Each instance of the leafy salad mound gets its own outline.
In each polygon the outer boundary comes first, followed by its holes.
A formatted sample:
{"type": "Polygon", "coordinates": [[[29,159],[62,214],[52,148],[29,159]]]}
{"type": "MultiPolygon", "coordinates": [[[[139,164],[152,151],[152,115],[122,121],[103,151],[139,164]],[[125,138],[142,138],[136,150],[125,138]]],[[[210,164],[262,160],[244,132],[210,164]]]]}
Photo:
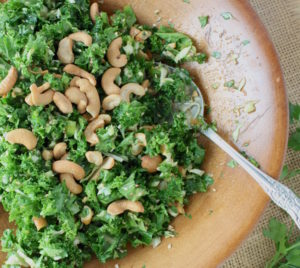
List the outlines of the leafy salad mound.
{"type": "Polygon", "coordinates": [[[87,0],[58,1],[48,0],[11,0],[4,4],[0,4],[0,80],[3,86],[9,70],[14,66],[19,77],[11,88],[0,100],[0,200],[5,210],[9,212],[9,220],[16,222],[17,230],[4,230],[1,249],[9,254],[3,267],[81,267],[94,253],[101,262],[125,256],[128,243],[134,247],[159,243],[161,237],[171,237],[176,234],[170,223],[179,213],[184,213],[184,207],[192,194],[207,191],[207,187],[213,183],[212,178],[199,169],[205,154],[204,149],[198,145],[196,138],[197,129],[202,121],[199,116],[191,125],[184,112],[174,110],[174,105],[192,103],[185,90],[193,84],[188,72],[175,66],[188,61],[205,62],[206,54],[198,53],[188,37],[168,27],[155,28],[137,24],[135,14],[129,6],[117,11],[109,18],[105,12],[97,12],[93,22],[90,17],[90,7],[87,0]],[[140,85],[144,93],[140,95],[131,94],[129,100],[115,96],[119,100],[112,109],[102,110],[93,119],[87,105],[85,114],[79,112],[79,105],[62,109],[60,100],[69,103],[66,92],[72,82],[76,90],[89,101],[88,105],[96,100],[88,95],[96,92],[101,102],[107,97],[101,85],[102,75],[112,67],[107,56],[110,45],[118,37],[122,37],[122,45],[119,52],[128,59],[113,83],[118,89],[131,83],[140,85]],[[59,60],[57,53],[61,40],[82,30],[93,40],[89,44],[76,40],[70,43],[74,55],[73,64],[88,74],[78,78],[81,82],[76,82],[66,66],[59,60]],[[62,142],[66,145],[63,163],[53,159],[53,149],[62,142]],[[99,125],[95,127],[91,137],[87,138],[87,133],[91,120],[99,120],[99,125]],[[174,65],[174,69],[171,73],[162,65],[157,65],[161,61],[174,65]],[[13,131],[21,129],[27,135],[11,138],[13,131]],[[76,165],[76,170],[65,171],[66,163],[76,165]],[[46,103],[37,98],[47,93],[50,101],[46,103]],[[146,164],[149,159],[158,159],[155,167],[146,164]],[[34,142],[30,144],[25,144],[28,134],[34,142]],[[83,85],[88,85],[89,91],[84,91],[83,85]],[[94,76],[98,85],[92,85],[94,76]],[[104,116],[107,120],[101,121],[99,116],[104,116]],[[41,93],[43,87],[47,89],[46,93],[41,93]],[[88,153],[99,158],[88,157],[88,153]],[[138,39],[133,32],[139,33],[138,39]],[[75,192],[72,185],[77,187],[75,192]]]}

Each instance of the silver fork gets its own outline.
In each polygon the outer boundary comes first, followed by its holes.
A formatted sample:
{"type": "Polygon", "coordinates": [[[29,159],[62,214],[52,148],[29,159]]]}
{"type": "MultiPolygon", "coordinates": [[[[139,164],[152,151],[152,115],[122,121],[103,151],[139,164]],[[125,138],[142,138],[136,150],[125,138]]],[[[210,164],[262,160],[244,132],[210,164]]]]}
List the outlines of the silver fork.
{"type": "MultiPolygon", "coordinates": [[[[298,228],[300,229],[300,198],[296,196],[294,192],[287,187],[256,167],[232,147],[222,138],[214,131],[210,128],[204,130],[200,130],[202,134],[212,141],[222,149],[229,155],[245,170],[246,170],[261,187],[265,192],[271,198],[273,202],[287,212],[291,217],[294,221],[298,228]]],[[[184,111],[186,112],[189,108],[194,110],[191,114],[195,113],[198,115],[204,116],[204,100],[202,94],[200,90],[194,82],[192,82],[192,86],[188,89],[187,88],[187,92],[191,97],[195,89],[198,93],[197,102],[199,104],[194,104],[186,105],[184,111]]],[[[165,64],[159,64],[161,67],[166,69],[170,73],[174,72],[174,68],[165,64]]],[[[178,111],[178,107],[174,106],[178,111]]]]}

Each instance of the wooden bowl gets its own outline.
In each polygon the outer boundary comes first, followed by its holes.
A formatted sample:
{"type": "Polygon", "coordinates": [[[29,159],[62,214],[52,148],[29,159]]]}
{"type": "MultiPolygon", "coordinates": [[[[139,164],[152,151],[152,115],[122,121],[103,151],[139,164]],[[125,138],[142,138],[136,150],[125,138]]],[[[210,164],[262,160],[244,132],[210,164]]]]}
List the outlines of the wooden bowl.
{"type": "MultiPolygon", "coordinates": [[[[283,164],[288,136],[288,107],[283,78],[277,55],[265,29],[256,14],[246,0],[217,0],[213,1],[195,0],[186,3],[182,0],[108,0],[100,8],[111,13],[127,4],[131,4],[137,15],[139,22],[145,24],[165,24],[172,23],[177,30],[185,33],[193,38],[198,48],[212,54],[214,50],[221,52],[221,60],[210,57],[209,62],[203,65],[189,64],[185,67],[193,74],[196,83],[201,87],[207,103],[211,108],[210,118],[217,122],[219,133],[228,140],[232,140],[232,133],[240,123],[241,129],[236,146],[256,158],[263,170],[274,177],[278,177],[283,164]],[[234,79],[238,83],[246,78],[246,86],[240,91],[223,87],[224,82],[234,79]],[[256,112],[249,114],[240,109],[240,114],[233,109],[243,105],[249,101],[256,101],[256,112]],[[209,23],[205,28],[201,28],[198,16],[209,15],[209,23]],[[221,16],[221,12],[230,12],[234,17],[227,21],[221,16]],[[243,45],[243,40],[249,40],[251,44],[243,45]],[[218,85],[217,90],[212,87],[218,85]]],[[[206,268],[218,266],[235,250],[252,230],[268,203],[269,199],[255,182],[239,167],[232,169],[226,165],[231,158],[210,142],[201,138],[201,142],[207,149],[206,161],[203,168],[214,176],[215,182],[208,193],[195,195],[186,211],[193,219],[181,216],[172,223],[179,235],[174,239],[164,239],[158,248],[147,247],[130,250],[126,258],[102,265],[96,259],[88,263],[85,267],[113,267],[117,262],[121,268],[130,267],[140,268],[144,265],[148,268],[170,267],[175,268],[185,267],[206,268]]],[[[1,212],[0,233],[8,226],[7,217],[1,212]]]]}

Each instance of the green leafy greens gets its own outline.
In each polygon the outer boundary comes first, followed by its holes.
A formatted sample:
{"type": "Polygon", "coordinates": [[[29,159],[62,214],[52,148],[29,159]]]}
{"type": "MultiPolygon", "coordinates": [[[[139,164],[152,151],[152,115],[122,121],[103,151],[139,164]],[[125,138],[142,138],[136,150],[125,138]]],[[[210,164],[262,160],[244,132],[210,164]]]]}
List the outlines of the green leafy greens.
{"type": "Polygon", "coordinates": [[[290,121],[293,125],[293,122],[296,126],[296,128],[295,132],[293,132],[289,138],[289,142],[288,144],[289,148],[290,148],[296,151],[300,151],[300,105],[298,104],[292,104],[291,102],[289,106],[290,110],[290,121]]]}
{"type": "Polygon", "coordinates": [[[265,267],[267,268],[288,267],[300,267],[300,260],[299,256],[300,250],[300,236],[293,244],[289,242],[290,238],[290,234],[292,233],[292,228],[288,230],[287,226],[276,219],[272,218],[269,223],[268,229],[265,229],[263,232],[264,236],[272,240],[275,244],[276,252],[272,259],[268,261],[265,267]]]}
{"type": "Polygon", "coordinates": [[[4,4],[0,4],[0,81],[6,76],[10,66],[15,66],[19,73],[19,78],[12,91],[0,99],[0,200],[5,210],[9,212],[9,219],[17,225],[16,233],[9,229],[4,232],[2,239],[2,250],[7,253],[7,260],[3,267],[81,267],[94,253],[101,262],[126,256],[128,243],[134,247],[151,244],[156,238],[174,236],[176,232],[169,229],[170,222],[180,213],[178,207],[188,204],[189,196],[198,192],[205,192],[213,182],[212,178],[199,169],[206,152],[197,142],[197,128],[190,126],[184,113],[172,111],[174,103],[184,104],[187,100],[186,87],[191,86],[192,80],[187,71],[175,66],[190,61],[205,62],[205,53],[198,53],[191,39],[184,34],[167,27],[154,28],[137,24],[133,10],[128,6],[109,17],[107,13],[101,12],[93,25],[89,15],[89,0],[56,1],[50,0],[11,0],[4,4]],[[87,141],[84,132],[89,122],[74,108],[72,114],[62,114],[53,103],[46,106],[29,106],[24,101],[33,83],[40,85],[49,82],[52,90],[64,93],[73,77],[62,71],[64,67],[56,56],[59,41],[70,34],[79,31],[84,31],[93,37],[92,46],[86,46],[79,41],[74,44],[75,65],[96,76],[99,96],[103,99],[106,95],[100,85],[102,75],[110,66],[106,57],[108,47],[115,38],[122,37],[123,43],[121,52],[127,56],[128,63],[114,82],[120,86],[129,83],[141,83],[148,78],[150,85],[144,97],[132,96],[130,103],[123,102],[110,113],[112,123],[95,131],[99,141],[93,148],[87,141]],[[84,168],[86,176],[80,183],[84,190],[75,196],[52,170],[52,160],[43,160],[42,153],[44,149],[52,150],[58,142],[66,142],[68,153],[67,158],[84,168]],[[7,143],[4,135],[17,128],[32,130],[38,141],[35,149],[29,152],[23,145],[7,143]],[[108,204],[121,199],[142,202],[145,213],[124,212],[116,217],[107,212],[108,204]],[[95,150],[115,159],[115,166],[109,170],[100,169],[86,160],[85,153],[95,150]],[[141,158],[145,155],[153,156],[162,155],[162,160],[156,173],[151,174],[141,167],[141,158]],[[150,31],[152,35],[141,43],[130,35],[132,25],[140,31],[150,31]],[[138,156],[133,153],[139,144],[137,133],[145,134],[147,143],[138,156]],[[38,231],[32,220],[43,216],[48,225],[38,231]],[[172,65],[176,68],[172,73],[154,62],[162,60],[172,65]],[[89,209],[94,213],[90,224],[84,225],[81,218],[88,216],[89,209]],[[149,59],[144,55],[151,55],[153,59],[149,59]]]}

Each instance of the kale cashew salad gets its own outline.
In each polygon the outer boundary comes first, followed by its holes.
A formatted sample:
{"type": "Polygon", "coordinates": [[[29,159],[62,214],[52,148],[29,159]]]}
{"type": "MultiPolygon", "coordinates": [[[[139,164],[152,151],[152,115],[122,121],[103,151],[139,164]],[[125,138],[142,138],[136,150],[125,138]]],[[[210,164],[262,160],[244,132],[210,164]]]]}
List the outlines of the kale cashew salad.
{"type": "Polygon", "coordinates": [[[11,0],[4,4],[0,4],[0,165],[0,199],[4,208],[9,214],[9,220],[15,223],[16,230],[5,229],[2,238],[2,251],[7,252],[7,259],[3,267],[80,267],[94,255],[102,262],[126,256],[128,246],[159,245],[161,237],[172,237],[177,234],[170,222],[180,214],[185,214],[184,208],[192,194],[206,191],[213,182],[212,178],[199,168],[206,152],[197,142],[197,134],[204,121],[200,114],[194,114],[192,119],[186,116],[187,107],[195,106],[197,94],[187,95],[186,88],[194,86],[189,72],[177,66],[183,63],[193,61],[203,63],[206,59],[206,54],[197,52],[190,38],[172,28],[162,26],[158,28],[138,24],[132,8],[128,6],[110,16],[105,12],[101,12],[97,3],[90,5],[88,0],[11,0]],[[161,64],[162,61],[174,67],[172,72],[161,64]],[[185,108],[174,110],[174,106],[185,108]]]}

